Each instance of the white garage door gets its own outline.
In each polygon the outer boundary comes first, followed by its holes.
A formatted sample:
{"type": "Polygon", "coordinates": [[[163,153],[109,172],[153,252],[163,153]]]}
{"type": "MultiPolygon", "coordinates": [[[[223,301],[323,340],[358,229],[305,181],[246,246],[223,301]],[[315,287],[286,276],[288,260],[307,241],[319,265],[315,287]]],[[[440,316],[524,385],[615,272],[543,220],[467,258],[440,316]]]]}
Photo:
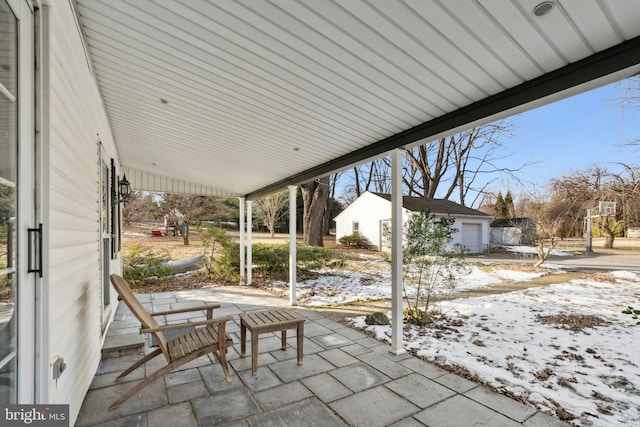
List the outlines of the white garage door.
{"type": "Polygon", "coordinates": [[[481,230],[481,224],[462,223],[461,236],[462,245],[465,246],[470,253],[482,253],[481,230]]]}

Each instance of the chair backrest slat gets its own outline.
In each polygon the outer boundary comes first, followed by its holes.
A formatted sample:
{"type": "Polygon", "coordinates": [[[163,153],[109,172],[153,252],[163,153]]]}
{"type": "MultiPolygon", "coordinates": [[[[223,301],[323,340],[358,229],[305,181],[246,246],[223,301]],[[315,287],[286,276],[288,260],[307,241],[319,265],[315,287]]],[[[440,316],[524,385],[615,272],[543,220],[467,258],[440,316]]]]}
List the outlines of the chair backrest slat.
{"type": "MultiPolygon", "coordinates": [[[[128,284],[120,275],[112,274],[110,277],[111,282],[121,298],[140,322],[141,322],[143,329],[160,327],[158,323],[144,307],[135,296],[128,284]]],[[[171,360],[167,350],[167,342],[163,332],[160,331],[151,333],[155,336],[160,348],[168,362],[171,360]]]]}

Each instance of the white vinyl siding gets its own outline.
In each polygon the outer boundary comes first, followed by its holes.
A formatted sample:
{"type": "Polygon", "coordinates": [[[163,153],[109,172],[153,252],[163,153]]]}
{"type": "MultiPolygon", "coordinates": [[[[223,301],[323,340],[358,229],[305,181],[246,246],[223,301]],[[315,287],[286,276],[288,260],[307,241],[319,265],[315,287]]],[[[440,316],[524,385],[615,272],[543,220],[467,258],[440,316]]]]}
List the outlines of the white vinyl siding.
{"type": "MultiPolygon", "coordinates": [[[[367,239],[369,244],[379,248],[380,244],[380,220],[391,218],[391,203],[376,195],[368,192],[365,192],[346,209],[335,218],[336,226],[336,242],[342,237],[353,233],[354,222],[358,224],[358,231],[367,239]]],[[[403,210],[404,221],[406,219],[406,211],[403,210]]]]}
{"type": "MultiPolygon", "coordinates": [[[[48,225],[50,269],[47,276],[49,291],[49,320],[50,326],[49,353],[42,358],[50,364],[58,357],[63,357],[68,367],[56,382],[49,376],[48,403],[70,403],[70,425],[74,423],[83,400],[101,359],[101,312],[102,308],[99,212],[99,194],[100,140],[107,155],[115,158],[115,151],[106,114],[86,56],[73,11],[69,8],[55,7],[51,8],[50,68],[50,220],[48,225]]],[[[120,271],[120,260],[114,260],[111,271],[120,271]]]]}

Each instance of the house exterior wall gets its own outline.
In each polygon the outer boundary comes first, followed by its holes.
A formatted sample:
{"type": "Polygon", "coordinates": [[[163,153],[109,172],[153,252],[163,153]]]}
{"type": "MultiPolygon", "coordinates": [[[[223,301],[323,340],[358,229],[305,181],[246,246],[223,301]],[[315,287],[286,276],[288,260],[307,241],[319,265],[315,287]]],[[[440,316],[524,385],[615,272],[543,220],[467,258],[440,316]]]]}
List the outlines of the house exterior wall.
{"type": "MultiPolygon", "coordinates": [[[[391,220],[391,203],[384,199],[369,192],[365,192],[342,212],[335,218],[336,226],[336,243],[341,237],[353,234],[353,226],[354,222],[358,223],[359,232],[367,239],[370,245],[380,249],[380,235],[381,221],[391,220]]],[[[408,212],[403,209],[403,220],[407,219],[408,212]]]]}
{"type": "Polygon", "coordinates": [[[491,243],[494,244],[519,245],[522,241],[522,232],[520,228],[514,227],[492,227],[491,230],[491,243]]]}
{"type": "MultiPolygon", "coordinates": [[[[335,218],[336,224],[336,242],[342,237],[353,233],[353,223],[358,222],[360,233],[374,246],[380,250],[389,250],[389,248],[381,247],[381,222],[390,221],[391,213],[391,203],[384,199],[374,194],[367,192],[362,195],[335,218]]],[[[481,241],[482,249],[488,248],[490,236],[490,217],[476,217],[467,215],[456,217],[453,227],[459,231],[452,236],[452,244],[462,244],[462,232],[463,224],[480,224],[481,241]]],[[[407,221],[412,213],[403,208],[403,222],[407,221]]],[[[441,216],[435,213],[436,216],[441,216]]]]}
{"type": "MultiPolygon", "coordinates": [[[[50,11],[49,157],[47,185],[49,196],[49,223],[44,225],[48,239],[49,270],[44,274],[49,297],[47,309],[49,329],[48,352],[42,356],[42,362],[51,365],[59,357],[64,358],[67,367],[59,379],[54,380],[49,373],[47,403],[65,403],[70,405],[70,425],[74,424],[82,402],[100,362],[103,335],[101,267],[100,203],[100,153],[109,158],[117,158],[106,113],[86,55],[74,12],[68,2],[53,2],[50,11]]],[[[110,261],[110,271],[121,272],[121,258],[110,261]]],[[[114,291],[109,286],[110,301],[117,301],[114,291]]]]}
{"type": "Polygon", "coordinates": [[[530,218],[518,218],[509,220],[513,225],[494,224],[491,227],[490,236],[492,245],[498,245],[502,244],[511,245],[531,245],[533,236],[535,235],[536,229],[535,223],[530,218]]]}

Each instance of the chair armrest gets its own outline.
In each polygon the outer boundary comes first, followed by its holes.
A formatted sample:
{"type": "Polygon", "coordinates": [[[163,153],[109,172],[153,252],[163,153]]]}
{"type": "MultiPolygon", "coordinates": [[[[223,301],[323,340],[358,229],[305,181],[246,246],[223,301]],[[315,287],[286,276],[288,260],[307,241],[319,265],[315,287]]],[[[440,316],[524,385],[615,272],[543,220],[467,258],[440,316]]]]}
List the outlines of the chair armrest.
{"type": "Polygon", "coordinates": [[[210,319],[196,322],[190,322],[172,325],[166,325],[153,328],[142,329],[141,332],[146,333],[150,333],[171,330],[182,329],[188,327],[204,326],[209,325],[225,323],[234,319],[230,316],[226,316],[218,318],[214,319],[210,319]]]}
{"type": "Polygon", "coordinates": [[[155,312],[150,313],[151,316],[158,316],[172,314],[190,312],[197,311],[212,310],[216,308],[220,308],[220,304],[212,304],[214,305],[197,306],[171,310],[155,312]]]}

